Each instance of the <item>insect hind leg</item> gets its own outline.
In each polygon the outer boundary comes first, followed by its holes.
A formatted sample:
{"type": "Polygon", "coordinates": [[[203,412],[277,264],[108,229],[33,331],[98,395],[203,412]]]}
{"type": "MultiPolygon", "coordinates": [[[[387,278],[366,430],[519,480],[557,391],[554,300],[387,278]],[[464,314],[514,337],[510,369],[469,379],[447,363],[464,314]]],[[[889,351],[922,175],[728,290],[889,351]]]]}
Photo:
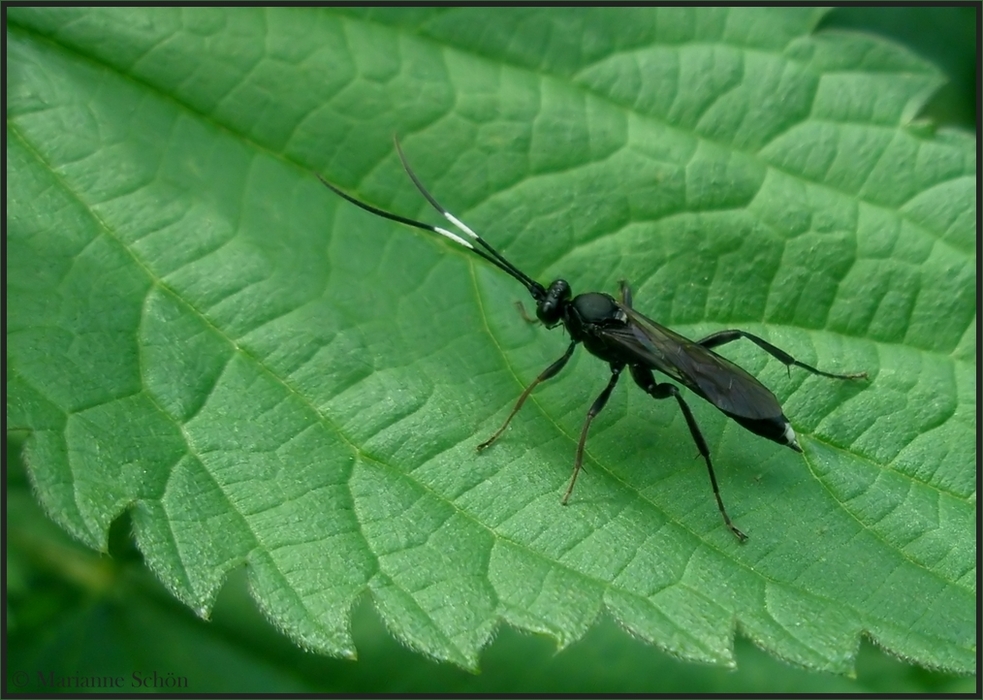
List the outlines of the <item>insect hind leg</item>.
{"type": "Polygon", "coordinates": [[[747,541],[747,536],[733,524],[724,507],[715,475],[708,446],[688,405],[683,398],[676,386],[668,383],[656,383],[651,370],[634,364],[630,370],[633,379],[639,387],[655,399],[675,398],[683,414],[695,443],[707,466],[712,488],[719,510],[728,529],[742,542],[747,541]]]}
{"type": "Polygon", "coordinates": [[[705,348],[710,349],[744,338],[751,341],[770,355],[785,364],[790,373],[790,367],[794,365],[814,374],[836,379],[864,379],[868,377],[866,372],[843,374],[838,374],[826,372],[799,361],[789,354],[761,338],[743,330],[731,329],[713,333],[695,342],[705,348]]]}

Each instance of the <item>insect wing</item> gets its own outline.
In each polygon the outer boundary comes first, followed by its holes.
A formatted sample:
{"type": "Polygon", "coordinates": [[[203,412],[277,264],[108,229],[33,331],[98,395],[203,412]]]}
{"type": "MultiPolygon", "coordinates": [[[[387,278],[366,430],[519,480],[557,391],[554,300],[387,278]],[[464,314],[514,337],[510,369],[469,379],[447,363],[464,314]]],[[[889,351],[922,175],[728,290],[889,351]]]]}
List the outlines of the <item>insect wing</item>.
{"type": "Polygon", "coordinates": [[[629,320],[628,326],[613,333],[618,342],[628,347],[633,354],[645,360],[648,365],[676,380],[698,393],[726,413],[750,419],[769,419],[782,416],[782,408],[774,395],[754,377],[733,362],[658,324],[630,308],[621,306],[629,320]]]}

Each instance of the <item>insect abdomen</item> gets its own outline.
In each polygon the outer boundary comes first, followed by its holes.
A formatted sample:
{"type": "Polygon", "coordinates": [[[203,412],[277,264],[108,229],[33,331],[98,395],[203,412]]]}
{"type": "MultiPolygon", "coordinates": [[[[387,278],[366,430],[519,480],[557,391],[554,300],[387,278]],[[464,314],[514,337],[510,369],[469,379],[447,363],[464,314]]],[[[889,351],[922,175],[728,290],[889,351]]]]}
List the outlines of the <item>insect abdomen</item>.
{"type": "Polygon", "coordinates": [[[798,452],[802,451],[798,443],[796,435],[790,423],[783,413],[774,418],[754,419],[743,417],[724,411],[724,413],[748,430],[760,436],[786,446],[798,452]]]}

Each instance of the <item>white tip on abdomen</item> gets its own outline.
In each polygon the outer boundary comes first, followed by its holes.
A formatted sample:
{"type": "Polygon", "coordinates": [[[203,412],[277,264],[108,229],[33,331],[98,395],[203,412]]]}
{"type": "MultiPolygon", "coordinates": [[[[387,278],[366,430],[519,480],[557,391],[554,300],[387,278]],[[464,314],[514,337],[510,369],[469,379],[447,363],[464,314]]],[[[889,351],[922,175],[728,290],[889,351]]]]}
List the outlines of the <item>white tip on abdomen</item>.
{"type": "Polygon", "coordinates": [[[802,451],[797,439],[796,435],[790,423],[786,422],[785,430],[782,436],[784,443],[793,449],[799,452],[802,451]]]}

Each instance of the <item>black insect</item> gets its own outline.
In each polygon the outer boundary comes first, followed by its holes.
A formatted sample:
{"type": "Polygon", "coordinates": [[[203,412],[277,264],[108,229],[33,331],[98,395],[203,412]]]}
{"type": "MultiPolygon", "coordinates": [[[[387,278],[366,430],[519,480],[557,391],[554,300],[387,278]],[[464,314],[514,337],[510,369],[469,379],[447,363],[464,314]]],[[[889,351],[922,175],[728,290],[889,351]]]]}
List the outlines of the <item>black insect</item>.
{"type": "Polygon", "coordinates": [[[522,283],[536,302],[536,316],[548,329],[562,324],[572,339],[564,354],[546,369],[523,391],[500,429],[477,447],[480,451],[491,445],[503,432],[536,386],[558,374],[570,359],[576,346],[581,342],[589,352],[610,365],[610,381],[590,407],[579,438],[572,476],[561,503],[567,504],[582,464],[584,447],[590,424],[604,407],[626,366],[637,385],[655,399],[675,398],[701,455],[705,460],[717,505],[727,527],[742,543],[748,537],[731,522],[721,499],[708,447],[690,409],[675,384],[655,382],[653,370],[661,372],[694,392],[751,432],[800,452],[796,436],[776,397],[752,375],[711,349],[741,338],[746,338],[789,367],[794,365],[817,375],[838,379],[864,379],[867,373],[835,374],[824,372],[801,362],[761,338],[741,330],[723,330],[694,342],[638,313],[633,307],[629,285],[621,281],[619,301],[605,293],[587,293],[573,296],[568,282],[559,278],[546,287],[527,276],[435,200],[415,175],[396,139],[396,150],[409,177],[428,202],[476,245],[448,230],[387,212],[353,198],[318,175],[323,184],[348,201],[375,215],[446,237],[480,256],[522,283]]]}

